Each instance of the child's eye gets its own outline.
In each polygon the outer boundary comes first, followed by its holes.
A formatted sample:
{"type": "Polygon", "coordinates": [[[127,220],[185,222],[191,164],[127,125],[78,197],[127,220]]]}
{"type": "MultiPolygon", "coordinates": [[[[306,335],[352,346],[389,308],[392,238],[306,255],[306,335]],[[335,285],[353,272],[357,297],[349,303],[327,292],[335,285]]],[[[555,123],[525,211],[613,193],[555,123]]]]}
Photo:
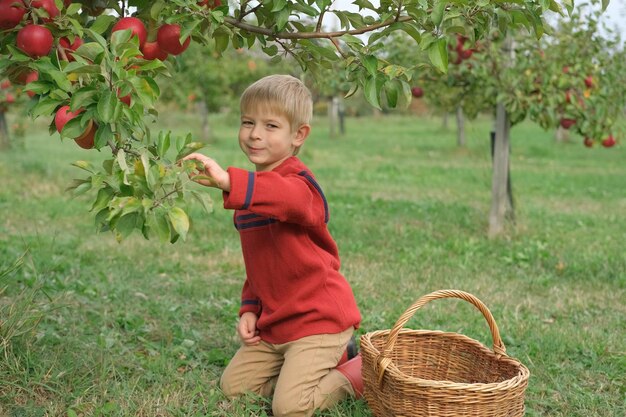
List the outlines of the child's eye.
{"type": "Polygon", "coordinates": [[[278,128],[278,126],[274,124],[269,124],[267,125],[268,127],[273,129],[278,128]]]}
{"type": "Polygon", "coordinates": [[[251,126],[252,124],[252,122],[247,120],[245,120],[241,122],[243,124],[241,125],[247,126],[251,126]]]}

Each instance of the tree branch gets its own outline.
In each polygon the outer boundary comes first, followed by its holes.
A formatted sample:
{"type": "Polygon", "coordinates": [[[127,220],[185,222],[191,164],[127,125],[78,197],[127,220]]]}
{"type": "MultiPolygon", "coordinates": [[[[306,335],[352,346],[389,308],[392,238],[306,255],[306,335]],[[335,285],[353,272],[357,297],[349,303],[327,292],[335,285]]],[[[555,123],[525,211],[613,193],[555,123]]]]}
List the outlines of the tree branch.
{"type": "Polygon", "coordinates": [[[404,16],[387,20],[386,21],[356,29],[340,31],[326,32],[275,32],[270,29],[249,24],[228,16],[223,19],[227,24],[249,32],[263,35],[275,39],[308,39],[331,38],[340,37],[347,34],[356,35],[367,33],[390,25],[397,22],[403,22],[413,20],[411,16],[404,16]]]}

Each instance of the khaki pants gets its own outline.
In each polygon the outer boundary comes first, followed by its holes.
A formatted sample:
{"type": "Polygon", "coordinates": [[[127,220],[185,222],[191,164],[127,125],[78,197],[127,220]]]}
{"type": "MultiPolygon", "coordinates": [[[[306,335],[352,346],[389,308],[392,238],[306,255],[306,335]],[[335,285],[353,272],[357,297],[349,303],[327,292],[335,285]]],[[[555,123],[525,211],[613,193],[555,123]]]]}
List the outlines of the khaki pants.
{"type": "Polygon", "coordinates": [[[341,400],[354,394],[351,384],[340,372],[334,369],[342,355],[353,333],[353,327],[339,334],[324,334],[305,337],[295,341],[283,344],[270,344],[262,341],[258,346],[241,346],[223,373],[220,383],[223,392],[230,397],[250,392],[266,397],[273,395],[272,408],[275,417],[309,417],[318,409],[329,408],[341,400]]]}

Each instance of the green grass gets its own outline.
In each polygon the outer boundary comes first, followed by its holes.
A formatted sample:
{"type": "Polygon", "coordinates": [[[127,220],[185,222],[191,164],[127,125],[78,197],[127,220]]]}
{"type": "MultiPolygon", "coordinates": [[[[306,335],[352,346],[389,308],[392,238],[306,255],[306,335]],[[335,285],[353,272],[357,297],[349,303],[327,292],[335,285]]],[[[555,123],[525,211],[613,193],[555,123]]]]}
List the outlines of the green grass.
{"type": "MultiPolygon", "coordinates": [[[[325,119],[316,119],[312,136],[300,155],[318,177],[331,206],[330,229],[339,245],[343,272],[352,284],[364,318],[360,333],[391,328],[400,314],[419,297],[437,289],[454,288],[470,292],[485,302],[493,313],[509,353],[528,366],[532,374],[526,396],[527,416],[623,416],[626,412],[626,255],[626,182],[625,147],[585,149],[578,141],[557,145],[551,135],[528,123],[513,128],[511,166],[517,221],[501,239],[486,238],[491,184],[488,119],[468,123],[468,148],[457,149],[454,130],[442,130],[440,120],[402,116],[347,119],[347,136],[330,140],[325,119]]],[[[96,234],[86,198],[71,199],[64,189],[82,172],[69,164],[76,159],[102,160],[106,154],[86,151],[47,133],[47,127],[38,121],[31,125],[23,148],[0,154],[0,272],[21,258],[24,264],[0,279],[0,416],[264,416],[268,407],[252,398],[228,403],[216,387],[221,372],[238,345],[234,331],[244,270],[231,212],[222,209],[220,193],[213,189],[215,212],[208,216],[193,212],[193,229],[186,242],[167,245],[145,240],[136,233],[119,245],[110,234],[96,234]]],[[[480,313],[462,301],[439,300],[418,311],[408,327],[459,332],[491,346],[489,331],[480,313]]],[[[225,165],[248,166],[236,143],[237,121],[227,116],[213,116],[215,138],[206,152],[225,165]]],[[[179,132],[201,131],[195,115],[163,112],[162,123],[179,132]]],[[[370,416],[365,401],[346,402],[323,416],[370,416]]]]}

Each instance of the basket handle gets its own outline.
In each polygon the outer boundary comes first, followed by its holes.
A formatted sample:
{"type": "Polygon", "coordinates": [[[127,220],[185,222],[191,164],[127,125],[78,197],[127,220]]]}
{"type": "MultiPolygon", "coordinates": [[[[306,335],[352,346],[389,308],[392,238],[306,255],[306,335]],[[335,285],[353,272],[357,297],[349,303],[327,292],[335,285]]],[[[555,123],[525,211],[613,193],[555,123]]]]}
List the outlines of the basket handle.
{"type": "Polygon", "coordinates": [[[388,335],[386,343],[382,351],[378,356],[376,362],[376,370],[378,374],[378,383],[382,384],[383,377],[386,369],[392,361],[390,354],[393,350],[400,332],[404,326],[416,311],[432,300],[447,298],[458,298],[467,301],[475,306],[484,316],[489,326],[491,332],[493,343],[493,352],[500,357],[506,354],[506,349],[501,339],[497,325],[491,313],[484,303],[470,293],[458,290],[439,290],[423,296],[416,301],[400,316],[388,335]]]}

